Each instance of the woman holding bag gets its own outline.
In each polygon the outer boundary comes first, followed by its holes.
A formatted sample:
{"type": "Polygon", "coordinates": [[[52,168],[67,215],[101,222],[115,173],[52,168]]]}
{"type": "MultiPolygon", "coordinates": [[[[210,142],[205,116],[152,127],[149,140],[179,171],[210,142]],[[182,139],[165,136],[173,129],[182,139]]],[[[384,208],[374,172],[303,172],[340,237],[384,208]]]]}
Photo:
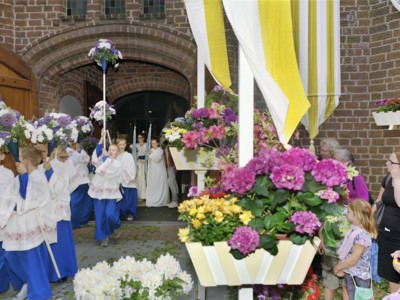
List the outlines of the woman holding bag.
{"type": "Polygon", "coordinates": [[[400,221],[400,151],[397,150],[390,154],[389,158],[386,162],[386,165],[390,174],[386,176],[382,182],[382,186],[377,199],[374,205],[374,211],[378,202],[382,201],[385,207],[383,212],[383,216],[378,227],[378,244],[379,248],[378,257],[378,275],[389,281],[389,285],[391,293],[397,291],[400,287],[400,274],[395,271],[392,266],[392,259],[391,254],[398,249],[400,249],[400,228],[398,225],[400,221]]]}

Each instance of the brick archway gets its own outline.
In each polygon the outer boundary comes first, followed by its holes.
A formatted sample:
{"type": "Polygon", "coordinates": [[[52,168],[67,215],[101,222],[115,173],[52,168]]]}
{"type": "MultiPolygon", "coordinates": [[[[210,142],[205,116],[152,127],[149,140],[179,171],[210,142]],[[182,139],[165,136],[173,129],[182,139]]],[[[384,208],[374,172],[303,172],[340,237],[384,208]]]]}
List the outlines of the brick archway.
{"type": "MultiPolygon", "coordinates": [[[[87,55],[89,49],[93,47],[96,41],[101,38],[106,38],[111,40],[123,54],[124,60],[144,62],[156,65],[180,74],[189,87],[189,99],[193,92],[194,81],[196,74],[196,48],[192,37],[179,31],[174,31],[169,27],[157,24],[138,23],[128,24],[117,24],[97,25],[90,27],[83,27],[57,33],[49,37],[41,39],[21,53],[23,59],[31,66],[34,73],[39,80],[39,99],[41,111],[54,107],[56,96],[54,87],[60,84],[65,74],[69,72],[86,66],[90,68],[93,63],[87,55]]],[[[113,97],[117,97],[127,91],[116,91],[113,97]]],[[[179,94],[187,94],[187,91],[180,91],[179,94]]],[[[98,75],[102,76],[100,70],[98,75]]]]}

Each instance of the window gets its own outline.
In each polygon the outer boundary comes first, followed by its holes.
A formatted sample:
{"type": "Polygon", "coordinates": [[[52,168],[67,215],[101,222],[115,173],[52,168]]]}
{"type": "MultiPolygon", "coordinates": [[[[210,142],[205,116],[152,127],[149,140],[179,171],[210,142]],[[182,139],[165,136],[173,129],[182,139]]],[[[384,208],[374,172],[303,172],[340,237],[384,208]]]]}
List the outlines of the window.
{"type": "Polygon", "coordinates": [[[67,16],[84,16],[86,15],[87,5],[87,0],[67,0],[67,16]]]}
{"type": "Polygon", "coordinates": [[[125,0],[105,0],[105,14],[108,15],[120,14],[124,14],[126,13],[125,4],[125,0]]]}
{"type": "Polygon", "coordinates": [[[143,0],[143,13],[146,14],[164,14],[165,12],[165,0],[143,0]]]}

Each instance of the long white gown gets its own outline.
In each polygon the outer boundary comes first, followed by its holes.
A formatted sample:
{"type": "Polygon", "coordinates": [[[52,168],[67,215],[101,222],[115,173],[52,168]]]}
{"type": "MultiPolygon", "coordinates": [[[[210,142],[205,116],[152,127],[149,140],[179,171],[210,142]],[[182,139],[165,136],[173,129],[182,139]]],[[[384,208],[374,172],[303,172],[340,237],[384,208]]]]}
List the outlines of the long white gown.
{"type": "Polygon", "coordinates": [[[145,199],[146,197],[146,184],[144,166],[144,161],[143,159],[139,159],[139,156],[143,157],[146,153],[146,144],[141,145],[138,143],[136,144],[137,154],[137,162],[138,168],[136,176],[137,191],[138,195],[138,199],[145,199]]]}
{"type": "Polygon", "coordinates": [[[146,206],[151,207],[166,206],[169,202],[169,190],[167,180],[167,174],[164,160],[163,151],[160,147],[156,149],[152,149],[152,152],[149,156],[149,162],[147,178],[146,202],[146,206]]]}

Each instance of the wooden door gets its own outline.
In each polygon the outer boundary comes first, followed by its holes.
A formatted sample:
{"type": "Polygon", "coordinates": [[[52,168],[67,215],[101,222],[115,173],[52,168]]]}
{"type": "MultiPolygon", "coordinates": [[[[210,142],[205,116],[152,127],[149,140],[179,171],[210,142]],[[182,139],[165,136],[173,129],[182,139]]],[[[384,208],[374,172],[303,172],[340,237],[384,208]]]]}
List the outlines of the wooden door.
{"type": "MultiPolygon", "coordinates": [[[[20,112],[24,116],[26,120],[30,120],[34,116],[38,116],[37,81],[30,67],[16,54],[4,48],[0,47],[0,94],[3,100],[7,105],[20,112]]],[[[8,168],[15,170],[15,160],[8,154],[4,164],[8,168]]]]}

